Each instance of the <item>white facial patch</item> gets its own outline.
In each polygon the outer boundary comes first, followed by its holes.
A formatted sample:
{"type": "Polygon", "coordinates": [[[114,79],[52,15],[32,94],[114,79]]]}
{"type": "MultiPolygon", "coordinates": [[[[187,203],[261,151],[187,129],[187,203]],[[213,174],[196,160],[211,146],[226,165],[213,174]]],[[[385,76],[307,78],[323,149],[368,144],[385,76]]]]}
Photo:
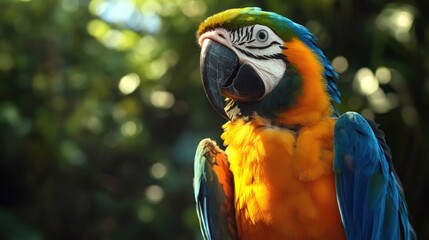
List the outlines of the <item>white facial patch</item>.
{"type": "Polygon", "coordinates": [[[254,68],[254,69],[262,79],[265,86],[265,95],[272,91],[277,85],[283,76],[286,70],[285,55],[281,52],[285,49],[283,40],[269,28],[265,26],[257,24],[240,28],[230,31],[220,28],[207,32],[200,36],[199,43],[202,46],[205,39],[211,39],[233,50],[239,58],[240,64],[248,64],[254,68]]]}
{"type": "Polygon", "coordinates": [[[262,79],[264,83],[266,91],[265,90],[265,95],[272,91],[276,87],[286,70],[286,65],[284,55],[282,52],[284,49],[284,41],[268,27],[261,25],[254,25],[245,27],[229,32],[229,36],[233,50],[238,56],[242,64],[246,63],[252,66],[262,79]]]}

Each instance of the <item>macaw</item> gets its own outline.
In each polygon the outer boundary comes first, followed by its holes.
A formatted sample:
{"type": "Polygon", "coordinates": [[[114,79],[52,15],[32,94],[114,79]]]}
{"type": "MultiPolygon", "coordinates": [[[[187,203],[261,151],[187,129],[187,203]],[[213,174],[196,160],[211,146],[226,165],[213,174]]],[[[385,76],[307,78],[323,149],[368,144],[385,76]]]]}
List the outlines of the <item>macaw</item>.
{"type": "Polygon", "coordinates": [[[393,168],[390,151],[384,139],[384,134],[375,123],[354,112],[348,112],[339,116],[334,104],[339,102],[340,94],[336,84],[337,74],[315,42],[314,36],[304,27],[280,15],[253,7],[248,8],[232,9],[211,16],[200,25],[197,34],[198,42],[201,47],[200,67],[203,86],[209,101],[217,112],[229,121],[223,125],[224,132],[221,136],[226,147],[225,152],[211,139],[203,139],[198,146],[195,157],[193,185],[198,218],[204,239],[407,239],[417,239],[410,222],[405,199],[401,184],[393,168]]]}

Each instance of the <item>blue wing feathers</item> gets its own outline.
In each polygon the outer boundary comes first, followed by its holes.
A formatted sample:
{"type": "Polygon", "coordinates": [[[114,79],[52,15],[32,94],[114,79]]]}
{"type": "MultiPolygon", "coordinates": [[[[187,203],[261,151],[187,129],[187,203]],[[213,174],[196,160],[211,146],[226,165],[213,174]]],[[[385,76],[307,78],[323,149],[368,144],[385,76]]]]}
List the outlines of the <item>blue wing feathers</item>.
{"type": "Polygon", "coordinates": [[[194,188],[194,193],[196,204],[197,214],[204,239],[208,240],[225,239],[237,239],[235,216],[233,204],[233,182],[232,173],[230,172],[226,154],[217,146],[215,142],[209,139],[203,139],[200,143],[197,149],[194,162],[194,178],[193,182],[194,188]]]}
{"type": "Polygon", "coordinates": [[[384,134],[374,122],[365,119],[357,113],[349,112],[339,117],[335,125],[334,136],[334,169],[336,176],[336,183],[337,197],[347,239],[417,239],[409,220],[407,208],[401,184],[394,170],[391,158],[391,152],[384,138],[384,134]]]}
{"type": "Polygon", "coordinates": [[[392,155],[390,148],[389,148],[385,139],[385,135],[383,131],[379,129],[379,125],[372,121],[366,120],[372,129],[377,139],[380,146],[383,150],[385,156],[387,160],[390,178],[395,180],[395,185],[398,191],[397,197],[393,197],[394,205],[396,209],[399,209],[399,213],[400,223],[398,226],[406,226],[405,228],[395,229],[396,232],[399,231],[401,232],[400,236],[404,236],[403,239],[417,239],[416,234],[411,224],[409,219],[408,212],[402,185],[396,172],[393,166],[392,155]],[[403,231],[408,229],[409,231],[403,231]]]}

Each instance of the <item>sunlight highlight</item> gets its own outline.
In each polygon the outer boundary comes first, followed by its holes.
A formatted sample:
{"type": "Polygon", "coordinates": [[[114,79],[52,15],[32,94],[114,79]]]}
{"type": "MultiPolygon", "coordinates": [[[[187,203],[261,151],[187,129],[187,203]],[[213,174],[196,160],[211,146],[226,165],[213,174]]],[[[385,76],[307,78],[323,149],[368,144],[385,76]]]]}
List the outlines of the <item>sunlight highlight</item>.
{"type": "Polygon", "coordinates": [[[174,104],[175,100],[174,96],[172,93],[165,91],[157,90],[151,93],[150,100],[153,106],[163,109],[167,109],[171,108],[174,104]]]}
{"type": "Polygon", "coordinates": [[[357,90],[362,94],[367,96],[372,94],[376,92],[379,88],[379,85],[377,80],[373,73],[370,69],[366,68],[362,68],[357,71],[357,72],[354,79],[353,86],[356,90],[357,90]]]}
{"type": "Polygon", "coordinates": [[[89,11],[93,14],[99,17],[106,22],[124,26],[133,30],[138,31],[144,31],[153,34],[158,33],[162,26],[162,20],[156,12],[152,11],[144,11],[136,6],[136,2],[132,0],[123,0],[119,1],[113,0],[92,0],[89,5],[89,11]]]}
{"type": "Polygon", "coordinates": [[[393,99],[396,95],[391,96],[391,99],[389,99],[381,88],[379,88],[376,92],[368,96],[368,100],[371,106],[371,109],[376,113],[385,113],[389,111],[393,108],[396,107],[397,101],[395,102],[393,99]]]}
{"type": "Polygon", "coordinates": [[[101,39],[109,30],[110,32],[110,26],[104,22],[100,20],[92,20],[88,23],[87,28],[88,33],[96,38],[101,39]]]}
{"type": "Polygon", "coordinates": [[[380,29],[384,30],[394,37],[394,38],[400,42],[405,43],[409,42],[411,39],[410,31],[412,27],[414,20],[414,13],[415,11],[413,7],[406,5],[391,4],[382,11],[376,19],[376,23],[380,29]]]}
{"type": "Polygon", "coordinates": [[[140,84],[140,79],[138,75],[134,73],[130,73],[120,79],[118,86],[118,87],[122,94],[126,95],[130,94],[135,91],[140,84]]]}
{"type": "Polygon", "coordinates": [[[353,85],[354,89],[363,95],[367,97],[372,112],[379,113],[385,113],[395,108],[399,105],[399,100],[397,94],[392,92],[386,94],[382,88],[380,88],[380,84],[388,84],[391,80],[391,72],[389,68],[383,67],[378,67],[375,74],[368,68],[362,68],[357,71],[354,78],[353,85]]]}
{"type": "Polygon", "coordinates": [[[376,69],[375,76],[380,84],[388,84],[391,80],[391,73],[389,69],[385,67],[380,67],[376,69]]]}

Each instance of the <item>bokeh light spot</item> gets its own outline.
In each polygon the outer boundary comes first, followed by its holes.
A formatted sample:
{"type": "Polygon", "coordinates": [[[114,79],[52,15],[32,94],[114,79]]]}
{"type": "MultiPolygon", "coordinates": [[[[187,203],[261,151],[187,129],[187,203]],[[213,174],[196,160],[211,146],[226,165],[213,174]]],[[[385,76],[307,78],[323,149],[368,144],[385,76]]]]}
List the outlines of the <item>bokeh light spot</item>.
{"type": "Polygon", "coordinates": [[[89,34],[97,38],[97,39],[101,39],[110,29],[109,25],[104,22],[100,20],[92,20],[88,23],[87,28],[87,30],[89,34]]]}
{"type": "Polygon", "coordinates": [[[167,173],[167,168],[165,164],[161,163],[158,162],[158,163],[153,164],[150,169],[150,173],[152,177],[156,179],[160,179],[165,177],[167,173]]]}
{"type": "Polygon", "coordinates": [[[89,10],[92,14],[96,15],[106,22],[111,23],[129,28],[138,31],[145,31],[154,34],[160,30],[162,26],[162,20],[156,12],[152,11],[142,11],[135,5],[139,5],[142,3],[138,3],[132,0],[122,0],[118,1],[99,0],[92,0],[89,5],[89,10]]]}
{"type": "Polygon", "coordinates": [[[380,67],[376,69],[375,76],[380,84],[388,84],[391,80],[391,73],[389,69],[385,67],[380,67]]]}
{"type": "Polygon", "coordinates": [[[130,73],[121,78],[119,82],[118,87],[122,94],[126,95],[130,94],[136,90],[136,89],[140,84],[140,79],[138,75],[134,73],[130,73]]]}
{"type": "Polygon", "coordinates": [[[158,203],[163,199],[164,195],[164,191],[160,186],[156,185],[150,185],[152,186],[148,186],[145,191],[145,195],[148,200],[149,201],[153,203],[158,203]]]}
{"type": "Polygon", "coordinates": [[[62,0],[61,3],[61,7],[62,7],[64,11],[69,12],[75,12],[79,7],[79,1],[77,0],[62,0]]]}
{"type": "Polygon", "coordinates": [[[101,39],[104,45],[110,48],[118,49],[119,47],[119,46],[123,40],[124,36],[123,35],[120,31],[116,30],[109,30],[101,39]]]}
{"type": "Polygon", "coordinates": [[[345,72],[348,68],[349,65],[347,59],[343,56],[338,56],[334,58],[332,62],[332,66],[336,72],[341,73],[345,72]]]}
{"type": "Polygon", "coordinates": [[[103,130],[102,123],[98,117],[94,116],[90,116],[83,120],[83,125],[92,132],[95,133],[99,133],[103,130]]]}
{"type": "Polygon", "coordinates": [[[392,17],[393,24],[400,28],[404,31],[408,31],[410,28],[413,22],[413,16],[410,12],[406,11],[399,11],[392,17]]]}
{"type": "Polygon", "coordinates": [[[377,91],[372,94],[368,96],[368,100],[371,106],[371,109],[376,113],[385,113],[389,111],[392,107],[384,92],[381,88],[378,88],[377,91]]]}
{"type": "Polygon", "coordinates": [[[414,21],[414,15],[415,9],[410,6],[405,4],[401,5],[397,4],[390,4],[384,9],[382,11],[376,19],[376,23],[379,28],[385,31],[395,38],[400,42],[405,43],[409,42],[411,38],[410,31],[414,21]]]}
{"type": "Polygon", "coordinates": [[[128,121],[127,121],[121,125],[121,132],[123,136],[128,137],[134,137],[141,133],[142,128],[141,124],[135,120],[130,120],[128,121]]]}
{"type": "Polygon", "coordinates": [[[196,0],[193,0],[189,1],[184,1],[181,7],[182,7],[182,11],[185,16],[190,17],[195,17],[200,16],[205,14],[207,8],[205,3],[202,1],[196,0]]]}
{"type": "Polygon", "coordinates": [[[149,79],[155,80],[158,79],[164,75],[168,69],[168,63],[165,59],[161,58],[153,61],[145,67],[145,76],[149,79]]]}
{"type": "Polygon", "coordinates": [[[157,107],[158,108],[167,109],[171,108],[174,104],[175,100],[174,96],[172,93],[165,91],[157,90],[151,93],[150,100],[153,106],[157,107]]]}
{"type": "Polygon", "coordinates": [[[355,76],[353,84],[354,88],[364,95],[370,95],[374,93],[379,89],[379,85],[377,80],[371,70],[367,68],[362,68],[357,71],[357,72],[355,76]]]}

